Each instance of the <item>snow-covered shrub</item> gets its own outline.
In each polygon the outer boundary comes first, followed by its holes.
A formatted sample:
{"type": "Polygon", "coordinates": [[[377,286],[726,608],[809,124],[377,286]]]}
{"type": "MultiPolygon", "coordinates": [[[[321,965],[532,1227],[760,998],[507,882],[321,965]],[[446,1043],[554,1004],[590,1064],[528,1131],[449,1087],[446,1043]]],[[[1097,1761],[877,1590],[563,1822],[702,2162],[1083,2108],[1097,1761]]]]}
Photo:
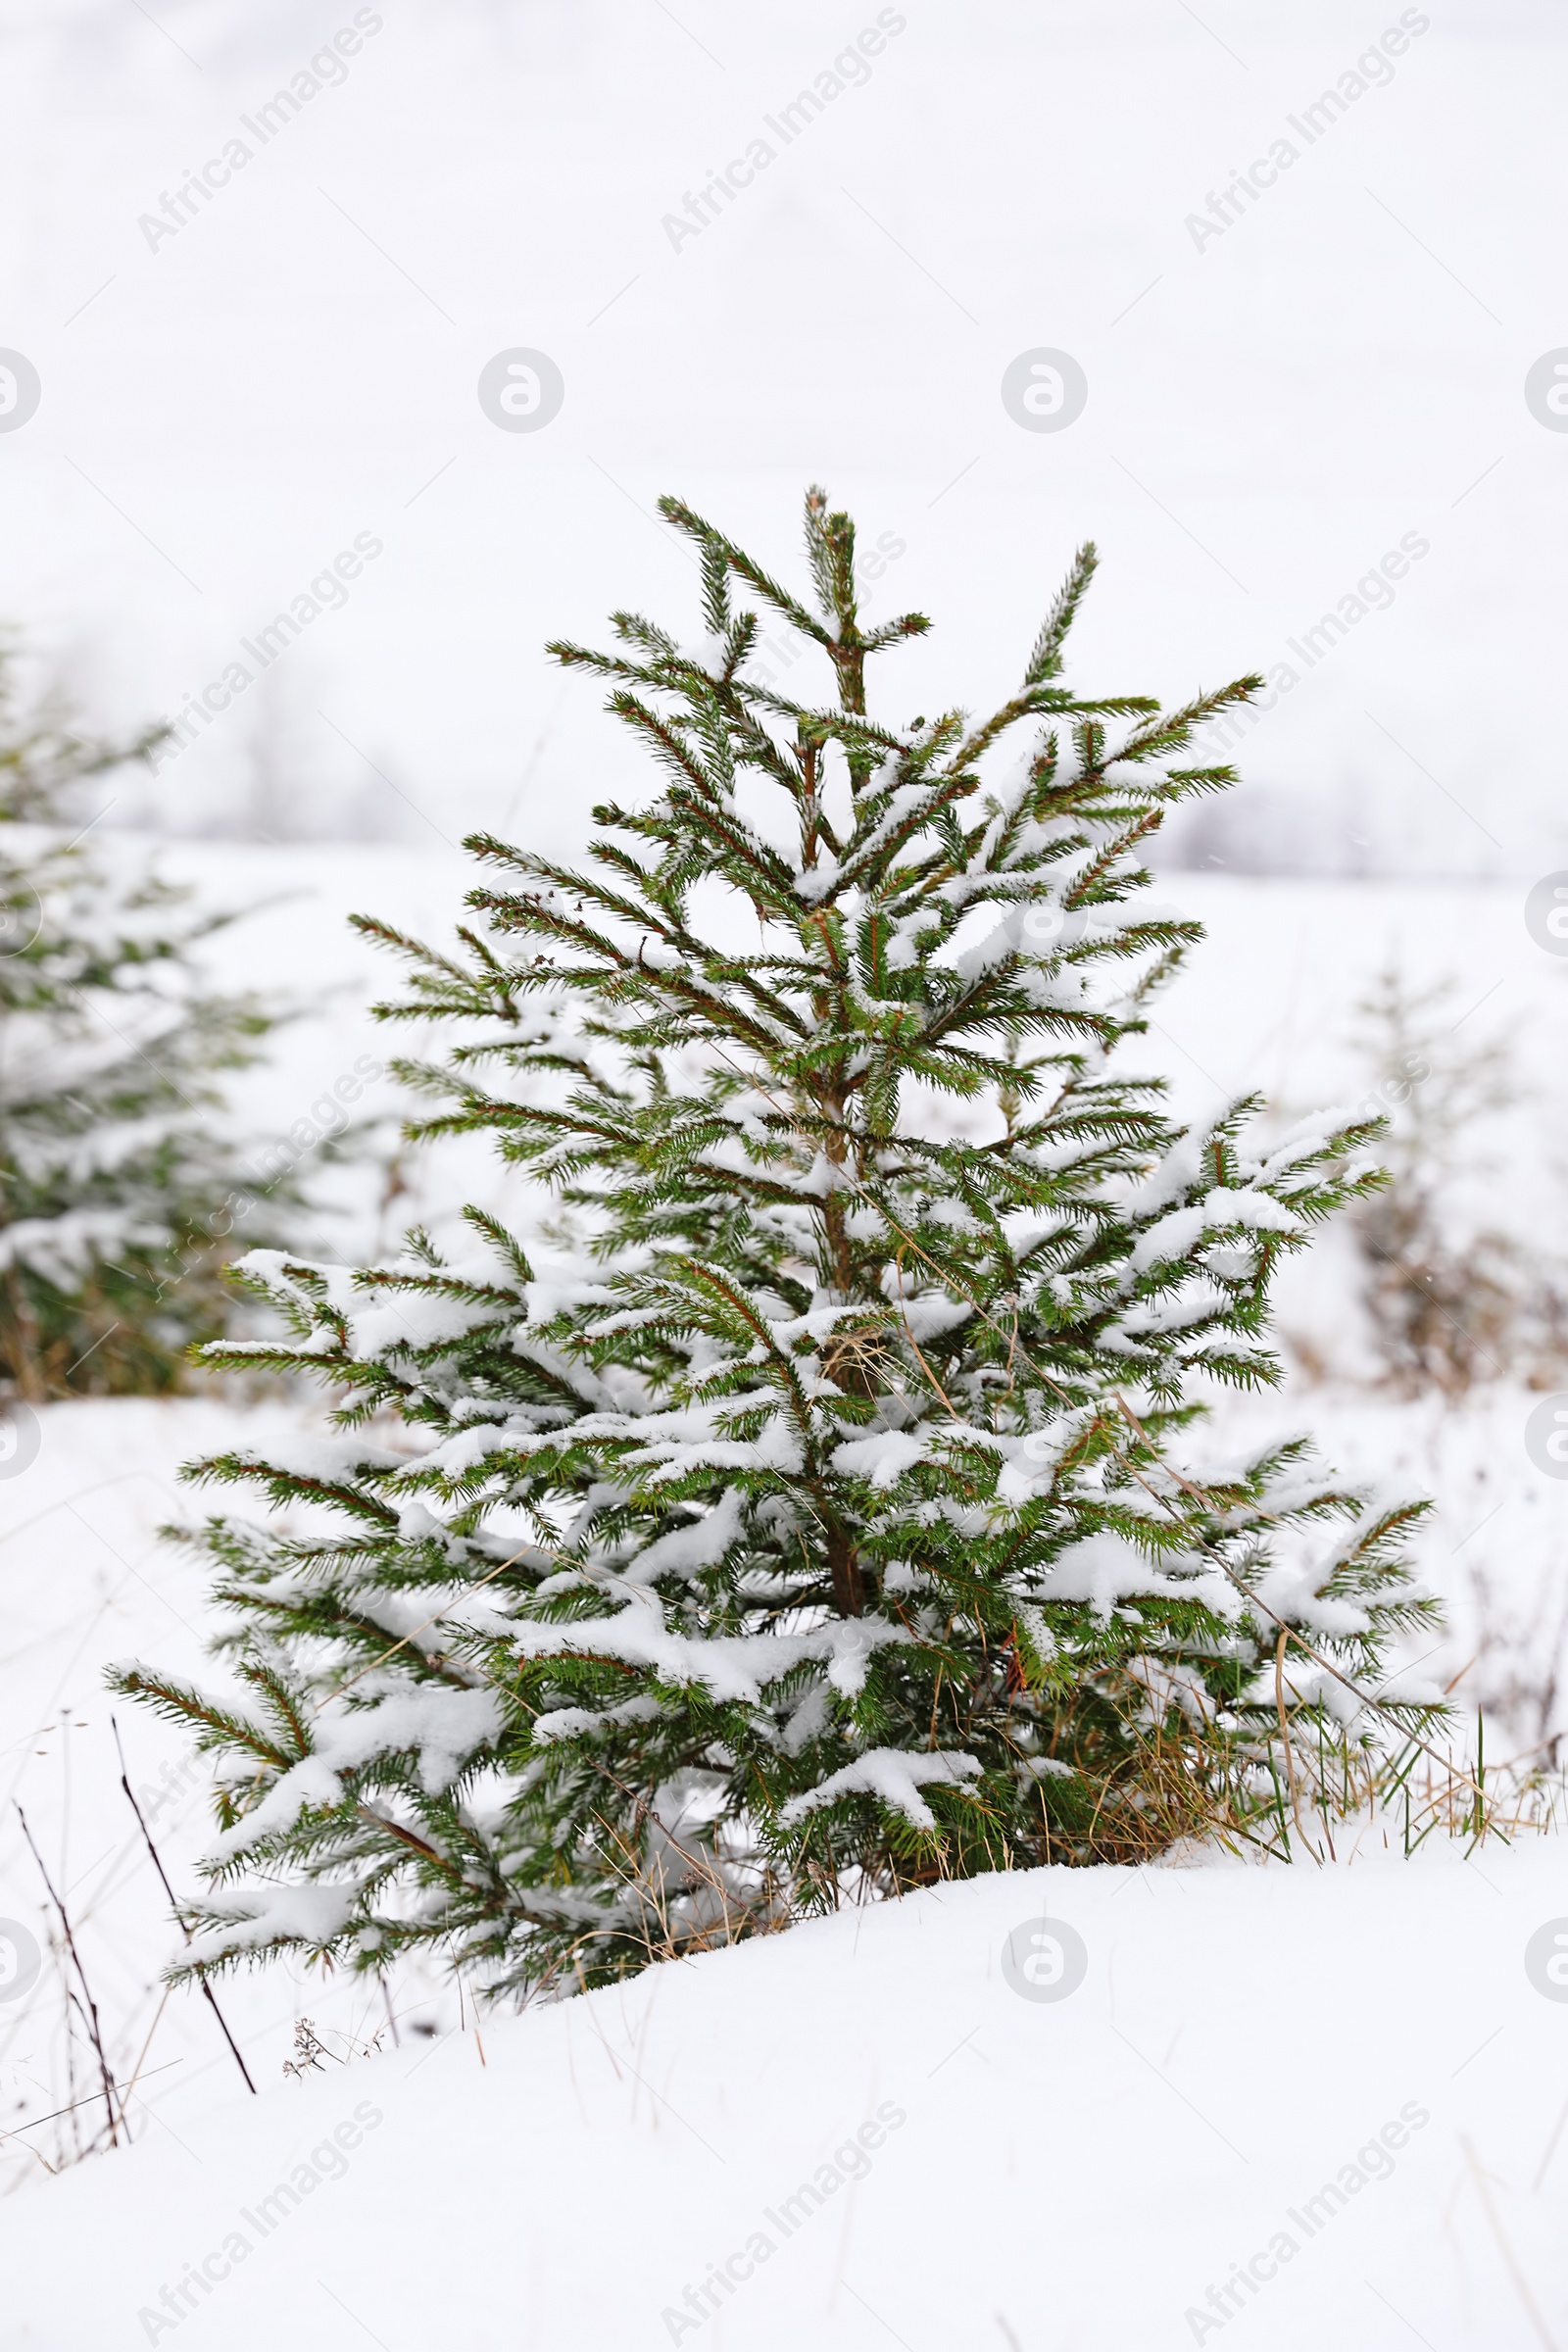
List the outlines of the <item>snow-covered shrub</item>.
{"type": "Polygon", "coordinates": [[[451,1024],[448,1061],[401,1068],[437,1100],[423,1133],[485,1132],[532,1184],[523,1237],[470,1208],[467,1245],[357,1271],[257,1253],[246,1271],[293,1326],[287,1345],[208,1348],[210,1362],[314,1372],[343,1393],[334,1435],[263,1455],[236,1448],[191,1474],[261,1490],[284,1520],[208,1524],[242,1695],[210,1697],[142,1667],[120,1675],[221,1757],[221,1818],[198,1967],[292,1945],[371,1969],[432,1942],[490,1989],[591,1982],[834,1901],[982,1870],[1146,1855],[1227,1810],[1273,1807],[1317,1741],[1426,1720],[1414,1696],[1369,1702],[1393,1634],[1428,1615],[1396,1556],[1413,1506],[1372,1507],[1322,1479],[1296,1437],[1221,1472],[1195,1467],[1186,1441],[1206,1385],[1272,1382],[1264,1320],[1272,1268],[1327,1212],[1372,1187],[1368,1124],[1311,1121],[1265,1152],[1246,1140],[1250,1102],[1184,1133],[1121,1054],[1197,928],[1147,903],[1141,849],[1176,801],[1232,782],[1229,769],[1172,766],[1202,720],[1251,692],[1248,679],[1167,714],[1142,696],[1076,697],[1062,681],[1062,643],[1095,563],[1084,549],[1002,709],[977,725],[956,710],[898,727],[866,710],[865,660],[927,628],[913,613],[862,634],[856,618],[853,525],[811,492],[806,514],[814,612],[677,500],[663,507],[702,560],[705,627],[692,641],[617,613],[615,654],[551,649],[601,677],[662,772],[643,806],[595,809],[601,831],[581,870],[478,836],[486,879],[452,954],[363,925],[409,963],[409,991],[385,1018],[451,1024]],[[817,651],[830,687],[821,706],[793,701],[748,674],[761,609],[817,651]]]}
{"type": "MultiPolygon", "coordinates": [[[[0,650],[0,1391],[35,1400],[57,1395],[165,1390],[177,1382],[188,1345],[228,1329],[236,1299],[222,1278],[243,1175],[236,1152],[218,1131],[219,1074],[252,1059],[271,1021],[259,1003],[218,995],[204,985],[195,959],[198,943],[223,919],[199,915],[152,871],[143,851],[122,835],[106,844],[86,827],[77,796],[83,780],[144,753],[154,739],[122,748],[89,742],[54,715],[23,713],[12,655],[0,650]]],[[[284,1186],[250,1223],[275,1234],[284,1186]]]]}

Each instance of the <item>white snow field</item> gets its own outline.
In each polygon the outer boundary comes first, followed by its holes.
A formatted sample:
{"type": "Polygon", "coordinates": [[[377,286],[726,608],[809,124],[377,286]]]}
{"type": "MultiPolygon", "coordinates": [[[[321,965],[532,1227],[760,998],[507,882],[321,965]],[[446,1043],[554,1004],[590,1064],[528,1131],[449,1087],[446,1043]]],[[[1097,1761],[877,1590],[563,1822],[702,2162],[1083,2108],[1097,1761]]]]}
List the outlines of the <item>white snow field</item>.
{"type": "Polygon", "coordinates": [[[111,2352],[151,2343],[250,2352],[374,2343],[388,2352],[635,2352],[675,2343],[755,2348],[904,2346],[908,2352],[1148,2352],[1199,2344],[1539,2352],[1568,2330],[1562,2221],[1568,2194],[1568,2005],[1536,1992],[1521,1962],[1528,1937],[1568,1901],[1560,1853],[1544,1846],[1409,1866],[1367,1857],[1351,1869],[1041,1872],[984,1879],[646,1973],[631,1985],[358,2064],[254,2101],[232,2092],[6,2210],[4,2352],[111,2352]],[[1061,1921],[1083,1940],[1087,1972],[1066,1998],[1023,1998],[1001,1964],[1010,1932],[1061,1921]]]}
{"type": "Polygon", "coordinates": [[[887,657],[879,685],[909,711],[1003,695],[1078,541],[1096,537],[1106,567],[1078,623],[1078,676],[1173,700],[1253,668],[1277,674],[1247,760],[1287,841],[1320,866],[1537,875],[1568,860],[1555,751],[1565,442],[1526,402],[1526,376],[1566,340],[1555,245],[1565,54],[1556,0],[969,0],[964,7],[724,7],[719,0],[443,0],[443,6],[241,7],[232,0],[12,0],[0,95],[12,234],[0,259],[0,336],[38,370],[38,413],[5,440],[0,609],[71,664],[105,721],[132,728],[219,685],[191,747],[124,800],[201,829],[328,832],[350,809],[436,848],[475,821],[502,829],[527,786],[538,839],[569,842],[585,775],[619,785],[636,761],[540,653],[552,635],[595,641],[610,604],[679,624],[696,603],[690,557],[653,511],[673,490],[778,567],[796,564],[801,491],[820,479],[860,522],[874,618],[912,605],[935,617],[930,642],[887,657]],[[564,405],[543,432],[498,431],[476,394],[493,356],[540,348],[564,376],[564,405]],[[1087,376],[1088,405],[1066,431],[1022,430],[1000,392],[1008,365],[1039,348],[1063,349],[1087,376]],[[380,543],[345,592],[325,567],[363,536],[380,543]],[[732,164],[736,199],[680,215],[732,164]],[[285,651],[249,651],[281,612],[285,651]]]}
{"type": "MultiPolygon", "coordinates": [[[[224,1983],[219,1998],[264,2097],[251,2099],[204,2003],[157,1982],[179,1941],[122,1791],[102,1668],[132,1653],[195,1674],[208,1631],[202,1570],[157,1532],[205,1508],[176,1471],[207,1448],[318,1421],[313,1398],[215,1388],[209,1396],[50,1406],[36,1460],[0,1488],[0,1907],[45,1947],[36,1982],[0,2002],[0,2352],[115,2352],[119,2345],[497,2347],[620,2352],[671,2342],[1138,2352],[1228,2336],[1275,2347],[1568,2346],[1562,2222],[1568,2199],[1568,2015],[1529,1939],[1568,1917],[1568,1867],[1555,1838],[1465,1849],[1440,1831],[1409,1865],[1365,1837],[1322,1868],[1189,1867],[1023,1876],[957,1886],[649,1974],[624,1991],[481,2024],[451,1984],[409,1971],[381,1989],[281,1968],[224,1983]],[[94,2129],[94,2081],[65,2034],[65,1984],[14,1796],[68,1905],[117,2074],[136,2078],[130,2148],[74,2166],[76,2128],[94,2129]],[[1060,2001],[1020,1998],[1002,1974],[1004,1939],[1043,1906],[1084,1939],[1084,1981],[1060,2001]],[[334,2054],[302,2082],[282,2079],[304,2017],[334,2054]]],[[[1475,1161],[1469,1191],[1545,1264],[1559,1253],[1564,968],[1528,936],[1519,888],[1255,881],[1179,874],[1159,888],[1210,928],[1147,1042],[1191,1114],[1250,1087],[1295,1109],[1360,1097],[1367,1082],[1347,1043],[1355,1000],[1390,962],[1416,984],[1450,978],[1454,1022],[1510,1040],[1526,1095],[1488,1147],[1515,1153],[1505,1187],[1475,1161]]],[[[1369,1388],[1348,1246],[1330,1236],[1291,1278],[1281,1323],[1311,1335],[1329,1376],[1220,1409],[1195,1449],[1228,1450],[1256,1429],[1310,1428],[1345,1472],[1436,1496],[1419,1561],[1452,1617],[1430,1671],[1492,1712],[1491,1761],[1562,1731],[1568,1492],[1524,1450],[1531,1393],[1494,1380],[1452,1408],[1369,1388]]],[[[236,1102],[256,1138],[284,1137],[356,1056],[389,1050],[364,1007],[394,976],[342,924],[354,906],[441,938],[457,917],[466,861],[398,850],[182,846],[168,863],[230,902],[271,901],[218,946],[233,981],[294,975],[309,1001],[236,1102]]],[[[205,1785],[172,1731],[120,1707],[128,1770],[175,1886],[189,1890],[210,1829],[205,1785]]],[[[519,1199],[482,1152],[414,1155],[392,1226],[364,1175],[346,1177],[325,1245],[338,1254],[387,1245],[398,1216],[449,1213],[466,1191],[515,1211],[519,1199]]],[[[390,1080],[366,1095],[371,1116],[399,1107],[390,1080]]]]}

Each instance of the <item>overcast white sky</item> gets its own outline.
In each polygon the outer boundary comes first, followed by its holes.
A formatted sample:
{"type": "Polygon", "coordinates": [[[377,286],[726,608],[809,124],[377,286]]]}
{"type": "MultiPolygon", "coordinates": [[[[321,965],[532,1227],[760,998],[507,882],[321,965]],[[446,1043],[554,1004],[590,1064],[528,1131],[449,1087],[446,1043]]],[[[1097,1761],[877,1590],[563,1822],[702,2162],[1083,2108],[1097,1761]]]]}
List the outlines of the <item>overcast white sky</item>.
{"type": "Polygon", "coordinates": [[[1255,823],[1312,857],[1420,870],[1533,874],[1568,861],[1568,820],[1552,693],[1562,643],[1568,442],[1526,406],[1527,370],[1568,340],[1561,125],[1568,113],[1564,20],[1549,0],[1404,9],[1385,0],[1102,0],[1093,6],[914,0],[883,12],[883,48],[788,144],[764,126],[879,21],[871,0],[806,0],[746,11],[708,0],[377,1],[344,69],[264,143],[243,124],[357,19],[350,0],[242,7],[229,0],[60,0],[11,11],[0,83],[5,237],[0,340],[38,370],[37,414],[0,438],[0,611],[73,669],[101,716],[126,724],[176,710],[362,534],[382,551],[158,784],[168,822],[459,831],[485,822],[564,846],[626,759],[590,687],[550,669],[547,636],[597,637],[614,605],[695,623],[692,566],[651,511],[673,488],[783,568],[797,562],[800,490],[817,478],[900,554],[870,590],[873,612],[919,605],[938,624],[921,648],[884,658],[881,707],[893,715],[1004,693],[1075,542],[1096,536],[1105,564],[1078,636],[1080,680],[1174,698],[1252,667],[1297,672],[1239,751],[1255,823]],[[484,363],[517,345],[547,352],[566,386],[561,414],[538,433],[498,430],[475,393],[484,363]],[[1088,404],[1066,430],[1025,431],[1000,396],[1008,362],[1040,346],[1068,352],[1085,371],[1088,404]],[[673,244],[662,219],[760,137],[774,156],[703,231],[673,244]],[[1289,649],[1405,542],[1426,550],[1311,666],[1289,649]],[[253,152],[190,220],[153,243],[139,221],[238,136],[253,152]],[[1196,232],[1189,219],[1283,138],[1298,152],[1221,232],[1196,232]],[[1314,101],[1358,79],[1368,85],[1307,139],[1314,101]]]}

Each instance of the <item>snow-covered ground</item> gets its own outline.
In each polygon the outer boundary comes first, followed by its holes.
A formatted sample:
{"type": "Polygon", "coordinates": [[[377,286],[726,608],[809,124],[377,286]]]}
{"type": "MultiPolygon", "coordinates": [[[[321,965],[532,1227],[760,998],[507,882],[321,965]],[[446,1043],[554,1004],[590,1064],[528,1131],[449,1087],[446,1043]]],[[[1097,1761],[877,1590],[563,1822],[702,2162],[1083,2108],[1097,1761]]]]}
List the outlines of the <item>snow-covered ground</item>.
{"type": "Polygon", "coordinates": [[[1370,1853],[1353,1869],[1043,1872],[972,1882],[643,1975],[632,1985],[247,2095],[214,2080],[169,2123],[139,2119],[142,2144],[7,2206],[4,2352],[111,2352],[154,2342],[244,2352],[373,2342],[387,2352],[650,2351],[672,2343],[778,2352],[895,2343],[912,2352],[1148,2352],[1222,2341],[1312,2352],[1328,2341],[1391,2352],[1414,2339],[1445,2352],[1540,2352],[1568,2329],[1561,2221],[1568,2190],[1568,2002],[1542,1997],[1523,1966],[1529,1939],[1568,1904],[1559,1853],[1539,1847],[1404,1865],[1370,1853]]]}

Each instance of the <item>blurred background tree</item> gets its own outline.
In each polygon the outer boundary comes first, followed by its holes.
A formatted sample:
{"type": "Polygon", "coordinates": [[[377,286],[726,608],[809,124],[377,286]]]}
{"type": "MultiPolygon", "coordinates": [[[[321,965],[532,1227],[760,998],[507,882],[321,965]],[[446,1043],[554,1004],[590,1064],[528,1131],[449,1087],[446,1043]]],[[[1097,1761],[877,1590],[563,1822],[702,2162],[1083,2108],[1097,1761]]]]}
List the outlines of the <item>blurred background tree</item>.
{"type": "Polygon", "coordinates": [[[188,1346],[228,1330],[236,1304],[222,1278],[236,1225],[249,1245],[275,1237],[300,1194],[289,1178],[258,1188],[219,1121],[224,1102],[220,1078],[254,1060],[279,1015],[256,997],[223,995],[207,985],[198,950],[232,915],[194,908],[188,892],[159,879],[143,842],[125,833],[87,841],[98,819],[88,811],[88,782],[150,754],[160,730],[118,745],[77,732],[57,697],[25,705],[15,643],[0,643],[0,1393],[37,1401],[67,1395],[163,1392],[178,1385],[188,1346]]]}

